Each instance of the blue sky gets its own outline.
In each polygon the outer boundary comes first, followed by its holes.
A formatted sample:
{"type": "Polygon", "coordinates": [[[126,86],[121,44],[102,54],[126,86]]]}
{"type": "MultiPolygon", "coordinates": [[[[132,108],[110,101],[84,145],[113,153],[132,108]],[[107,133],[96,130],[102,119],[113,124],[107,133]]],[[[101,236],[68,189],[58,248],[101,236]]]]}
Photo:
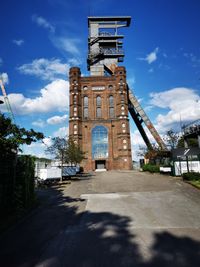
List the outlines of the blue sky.
{"type": "MultiPolygon", "coordinates": [[[[42,0],[22,0],[18,1],[12,0],[2,0],[0,21],[1,25],[0,58],[0,72],[3,76],[8,96],[18,125],[44,132],[46,136],[45,143],[49,142],[48,137],[65,134],[68,127],[68,71],[71,66],[79,66],[84,75],[88,75],[86,67],[88,27],[87,26],[87,16],[106,16],[127,15],[132,17],[132,22],[129,28],[121,30],[125,36],[124,42],[125,58],[123,64],[127,69],[127,78],[135,94],[162,136],[168,129],[180,130],[180,119],[185,123],[200,118],[200,36],[199,32],[200,26],[200,0],[128,0],[120,1],[110,0],[42,0]]],[[[35,144],[24,149],[24,153],[34,153],[40,156],[44,156],[44,147],[40,144],[35,144]]],[[[137,144],[143,143],[133,123],[131,123],[131,134],[133,148],[137,144]]],[[[6,112],[4,105],[0,105],[1,112],[6,112]]]]}

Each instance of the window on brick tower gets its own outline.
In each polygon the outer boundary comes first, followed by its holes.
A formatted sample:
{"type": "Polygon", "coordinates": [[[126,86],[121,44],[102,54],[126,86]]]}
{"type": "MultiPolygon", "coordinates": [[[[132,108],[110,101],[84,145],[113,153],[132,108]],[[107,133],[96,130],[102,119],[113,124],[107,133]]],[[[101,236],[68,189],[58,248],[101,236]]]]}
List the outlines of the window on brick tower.
{"type": "Polygon", "coordinates": [[[99,125],[92,129],[92,158],[95,159],[108,158],[108,132],[107,128],[101,125],[99,125]]]}
{"type": "Polygon", "coordinates": [[[101,111],[101,105],[102,99],[101,101],[101,96],[97,96],[96,101],[96,117],[99,118],[102,116],[101,111]]]}
{"type": "Polygon", "coordinates": [[[84,118],[88,118],[88,97],[86,96],[84,96],[83,103],[83,114],[84,118]]]}
{"type": "Polygon", "coordinates": [[[115,114],[114,113],[114,98],[111,94],[111,96],[109,96],[109,117],[112,118],[113,118],[115,114]]]}

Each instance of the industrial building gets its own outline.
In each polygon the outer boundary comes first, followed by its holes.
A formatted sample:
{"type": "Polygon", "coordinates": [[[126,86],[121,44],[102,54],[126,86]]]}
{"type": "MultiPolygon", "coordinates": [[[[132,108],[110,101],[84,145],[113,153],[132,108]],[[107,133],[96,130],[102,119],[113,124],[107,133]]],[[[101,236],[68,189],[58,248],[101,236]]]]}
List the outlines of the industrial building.
{"type": "Polygon", "coordinates": [[[151,144],[141,123],[145,124],[161,148],[166,149],[164,143],[137,100],[129,88],[126,79],[126,69],[122,66],[118,66],[119,62],[123,62],[124,54],[122,41],[124,37],[120,32],[121,28],[130,26],[131,21],[131,17],[88,17],[89,38],[88,39],[88,56],[87,63],[90,76],[82,78],[80,69],[77,67],[72,67],[69,74],[70,82],[70,106],[69,129],[69,134],[85,153],[85,158],[82,163],[83,167],[86,171],[103,169],[108,170],[128,170],[132,169],[132,163],[130,133],[129,118],[128,113],[130,113],[140,132],[147,146],[151,149],[151,144]]]}

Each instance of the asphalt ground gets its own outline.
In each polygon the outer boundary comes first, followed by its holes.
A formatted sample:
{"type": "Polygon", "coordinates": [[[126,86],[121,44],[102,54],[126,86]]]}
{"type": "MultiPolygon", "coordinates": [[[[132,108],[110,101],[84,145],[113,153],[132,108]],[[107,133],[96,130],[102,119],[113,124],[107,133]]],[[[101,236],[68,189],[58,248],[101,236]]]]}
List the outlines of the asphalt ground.
{"type": "Polygon", "coordinates": [[[180,178],[171,177],[166,175],[152,174],[134,171],[124,172],[111,171],[85,175],[75,179],[69,184],[42,189],[37,192],[41,204],[19,223],[10,229],[0,237],[0,267],[7,267],[55,267],[59,266],[74,267],[130,267],[190,267],[200,267],[200,191],[192,186],[183,182],[180,178]]]}

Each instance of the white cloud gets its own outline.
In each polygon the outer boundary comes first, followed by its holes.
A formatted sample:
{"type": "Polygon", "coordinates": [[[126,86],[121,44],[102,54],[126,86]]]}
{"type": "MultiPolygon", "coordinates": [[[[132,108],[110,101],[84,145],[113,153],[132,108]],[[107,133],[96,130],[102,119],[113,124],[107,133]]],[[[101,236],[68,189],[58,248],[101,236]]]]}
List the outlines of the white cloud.
{"type": "Polygon", "coordinates": [[[13,43],[17,45],[17,46],[21,46],[24,42],[24,40],[20,39],[18,40],[13,40],[13,43]]]}
{"type": "Polygon", "coordinates": [[[8,84],[9,82],[8,74],[6,73],[1,73],[0,75],[2,80],[4,84],[8,84]]]}
{"type": "Polygon", "coordinates": [[[62,115],[64,116],[57,116],[49,117],[51,118],[47,119],[47,123],[52,125],[64,123],[67,121],[67,117],[69,116],[66,115],[62,115]]]}
{"type": "Polygon", "coordinates": [[[51,59],[39,58],[41,59],[36,59],[34,60],[30,63],[25,64],[19,67],[18,68],[18,69],[21,73],[29,75],[33,75],[40,78],[44,80],[49,80],[51,81],[56,79],[56,77],[62,77],[67,75],[69,71],[70,65],[68,64],[61,63],[61,60],[59,59],[51,59]]]}
{"type": "Polygon", "coordinates": [[[76,38],[70,38],[66,37],[68,38],[62,37],[52,37],[51,40],[54,45],[59,49],[65,52],[67,52],[73,55],[77,55],[76,56],[80,54],[78,47],[78,43],[80,43],[80,40],[76,38]]]}
{"type": "Polygon", "coordinates": [[[147,106],[143,106],[145,107],[143,108],[145,112],[150,112],[153,108],[153,106],[151,105],[145,105],[147,106]]]}
{"type": "Polygon", "coordinates": [[[43,113],[47,113],[53,111],[61,111],[59,112],[67,111],[68,107],[69,95],[68,89],[69,91],[69,82],[64,80],[59,79],[61,80],[57,80],[50,83],[45,87],[40,90],[40,95],[34,98],[27,98],[22,94],[10,94],[8,95],[11,105],[14,109],[17,114],[43,113]]]}
{"type": "Polygon", "coordinates": [[[69,128],[67,127],[62,127],[60,128],[52,134],[54,135],[52,136],[57,137],[62,137],[60,138],[68,136],[69,130],[69,128]]]}
{"type": "Polygon", "coordinates": [[[78,58],[71,58],[68,60],[68,64],[72,65],[73,66],[78,66],[83,62],[78,58]]]}
{"type": "Polygon", "coordinates": [[[194,90],[189,88],[180,87],[178,88],[173,88],[173,89],[158,93],[151,93],[150,96],[151,97],[150,104],[157,107],[169,110],[166,114],[159,114],[156,119],[157,123],[157,129],[160,131],[165,131],[175,127],[180,128],[180,118],[184,124],[184,122],[189,122],[200,118],[200,97],[194,90]]]}
{"type": "Polygon", "coordinates": [[[0,58],[0,65],[1,67],[3,63],[3,59],[1,58],[0,58]]]}
{"type": "Polygon", "coordinates": [[[38,127],[43,128],[45,126],[45,122],[41,119],[37,119],[39,120],[32,122],[32,125],[38,127]]]}
{"type": "Polygon", "coordinates": [[[52,138],[50,137],[46,137],[41,141],[43,142],[42,146],[44,147],[48,147],[52,145],[52,138]]]}
{"type": "Polygon", "coordinates": [[[145,61],[149,64],[150,64],[157,60],[157,54],[159,50],[158,46],[156,49],[155,47],[155,50],[150,53],[144,58],[139,58],[139,60],[141,60],[145,61]]]}
{"type": "Polygon", "coordinates": [[[33,15],[32,17],[32,21],[36,23],[37,25],[46,29],[53,33],[55,32],[55,27],[44,18],[40,16],[36,15],[33,15]]]}

